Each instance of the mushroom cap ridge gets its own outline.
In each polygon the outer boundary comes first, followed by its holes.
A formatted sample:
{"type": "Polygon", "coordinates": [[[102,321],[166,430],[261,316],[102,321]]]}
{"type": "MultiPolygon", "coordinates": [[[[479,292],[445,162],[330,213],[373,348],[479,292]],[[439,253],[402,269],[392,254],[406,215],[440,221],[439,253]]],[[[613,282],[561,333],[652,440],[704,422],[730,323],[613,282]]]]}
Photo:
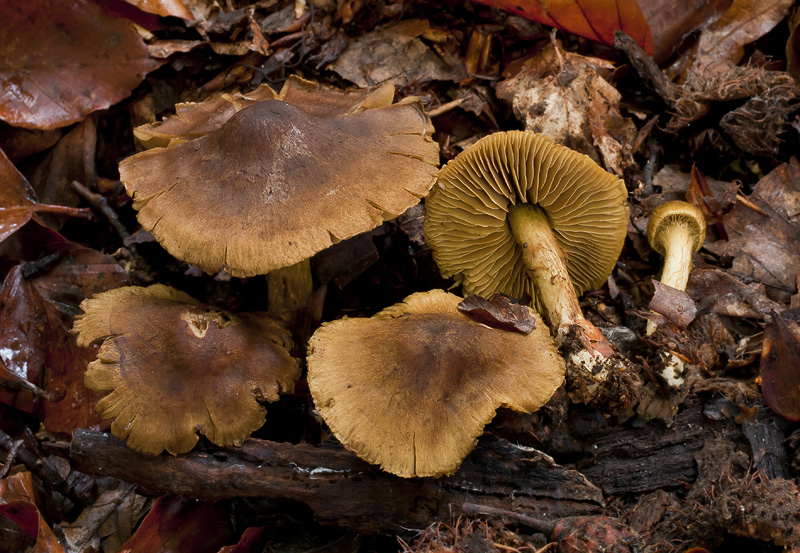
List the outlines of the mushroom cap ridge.
{"type": "Polygon", "coordinates": [[[665,252],[665,246],[661,238],[663,231],[673,223],[680,222],[689,226],[692,240],[692,249],[697,252],[702,246],[705,238],[706,228],[705,217],[699,208],[687,202],[681,201],[670,201],[657,206],[649,216],[647,230],[647,237],[651,247],[663,256],[665,252]]]}
{"type": "Polygon", "coordinates": [[[174,256],[212,273],[224,268],[235,276],[251,276],[299,262],[341,240],[370,229],[410,208],[429,192],[438,171],[438,144],[430,138],[434,127],[418,102],[395,104],[335,118],[315,117],[290,104],[269,99],[241,109],[215,132],[179,145],[153,149],[132,156],[120,164],[121,179],[132,196],[139,221],[174,256]]]}
{"type": "Polygon", "coordinates": [[[564,380],[564,361],[558,354],[547,328],[536,315],[536,328],[529,334],[493,329],[459,312],[457,307],[462,298],[440,290],[414,294],[370,318],[343,319],[323,324],[309,341],[308,383],[317,409],[338,439],[363,459],[399,476],[439,476],[453,473],[475,445],[476,440],[500,406],[531,413],[544,405],[564,380]]]}
{"type": "Polygon", "coordinates": [[[516,244],[506,219],[510,206],[522,202],[534,203],[545,211],[557,241],[566,256],[567,268],[577,294],[600,287],[604,283],[617,261],[626,236],[628,219],[627,192],[623,181],[606,172],[589,158],[530,131],[498,132],[483,138],[453,159],[440,171],[438,182],[426,200],[425,235],[443,275],[454,278],[463,285],[465,293],[475,293],[487,297],[496,291],[517,298],[534,297],[533,285],[522,259],[522,248],[516,244]]]}

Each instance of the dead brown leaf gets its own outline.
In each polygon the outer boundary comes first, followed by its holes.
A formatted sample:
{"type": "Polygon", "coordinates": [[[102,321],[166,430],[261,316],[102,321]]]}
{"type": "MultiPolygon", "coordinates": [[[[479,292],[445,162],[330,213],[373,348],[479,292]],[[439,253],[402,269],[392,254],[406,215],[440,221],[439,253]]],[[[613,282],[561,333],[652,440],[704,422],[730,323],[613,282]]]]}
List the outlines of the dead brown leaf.
{"type": "MultiPolygon", "coordinates": [[[[47,428],[53,434],[69,435],[75,428],[101,428],[102,424],[93,411],[98,396],[83,385],[83,375],[86,365],[96,357],[96,348],[78,348],[70,331],[74,316],[79,313],[78,305],[84,298],[101,291],[130,284],[130,279],[115,260],[93,250],[63,241],[52,246],[50,255],[37,262],[16,266],[6,277],[0,297],[0,359],[13,379],[23,378],[54,396],[64,396],[58,401],[40,401],[34,410],[47,428]]],[[[17,403],[18,408],[30,408],[31,403],[17,403]]]]}
{"type": "Polygon", "coordinates": [[[150,58],[143,42],[129,22],[123,19],[109,16],[98,6],[87,0],[66,0],[55,2],[40,0],[7,0],[4,7],[4,21],[0,29],[0,119],[13,125],[27,128],[52,129],[79,121],[92,111],[105,108],[125,98],[141,81],[146,73],[160,65],[150,58]]]}
{"type": "Polygon", "coordinates": [[[0,149],[0,181],[2,185],[0,189],[0,243],[6,239],[34,217],[35,213],[51,213],[74,216],[89,217],[91,213],[87,210],[55,205],[40,204],[26,179],[17,170],[0,149]]]}
{"type": "Polygon", "coordinates": [[[388,82],[397,87],[403,87],[412,83],[423,83],[436,80],[457,82],[468,78],[468,74],[462,65],[450,65],[423,42],[420,37],[432,28],[426,20],[406,20],[384,29],[365,34],[350,43],[330,68],[341,76],[363,88],[371,87],[388,82]]]}
{"type": "Polygon", "coordinates": [[[159,497],[132,537],[123,545],[122,550],[128,553],[150,553],[156,551],[171,551],[177,553],[217,553],[221,547],[227,543],[231,532],[226,511],[221,504],[214,504],[185,500],[177,497],[171,498],[159,497]]]}
{"type": "Polygon", "coordinates": [[[697,308],[693,300],[689,297],[687,293],[664,284],[656,280],[652,280],[655,287],[655,292],[653,297],[649,304],[650,309],[665,316],[670,323],[682,328],[686,328],[694,319],[697,312],[697,308]]]}
{"type": "Polygon", "coordinates": [[[718,241],[710,244],[706,247],[715,254],[734,256],[731,274],[744,279],[752,279],[766,285],[767,295],[774,300],[788,302],[792,294],[796,292],[797,276],[800,271],[800,163],[793,157],[790,162],[783,164],[761,179],[748,199],[770,216],[765,216],[740,203],[722,220],[731,238],[727,241],[718,241]]]}
{"type": "MultiPolygon", "coordinates": [[[[762,392],[767,403],[772,410],[783,418],[792,421],[800,421],[800,325],[790,318],[786,318],[776,314],[771,324],[767,325],[764,331],[764,338],[760,369],[762,392]]],[[[800,313],[795,313],[795,318],[800,320],[800,313]]]]}
{"type": "Polygon", "coordinates": [[[783,306],[767,297],[764,285],[760,283],[745,284],[726,272],[715,268],[697,268],[692,271],[686,291],[696,303],[698,311],[733,317],[740,317],[756,319],[762,319],[773,310],[782,310],[783,306]]]}
{"type": "Polygon", "coordinates": [[[488,326],[495,328],[529,334],[536,328],[535,319],[527,307],[514,302],[505,295],[495,292],[490,300],[474,294],[466,297],[458,305],[458,310],[475,320],[488,326]]]}
{"type": "Polygon", "coordinates": [[[64,553],[63,549],[56,539],[48,525],[42,517],[36,505],[34,487],[31,472],[24,471],[7,477],[0,481],[0,513],[17,523],[29,535],[36,540],[34,545],[26,551],[30,553],[64,553]]]}
{"type": "Polygon", "coordinates": [[[614,32],[619,29],[635,39],[649,54],[653,54],[653,41],[650,28],[642,13],[638,3],[624,0],[474,0],[480,3],[500,8],[540,23],[582,36],[607,45],[613,45],[614,32]]]}
{"type": "Polygon", "coordinates": [[[708,25],[717,19],[730,5],[733,0],[712,0],[708,1],[686,0],[648,0],[640,3],[643,14],[649,25],[653,36],[653,57],[657,63],[663,62],[679,48],[685,38],[695,31],[708,25]]]}
{"type": "Polygon", "coordinates": [[[623,117],[619,111],[620,93],[601,76],[613,70],[613,65],[604,60],[561,51],[551,43],[540,53],[526,61],[517,74],[499,83],[496,88],[498,97],[512,105],[516,118],[525,123],[525,128],[545,135],[557,142],[587,155],[619,176],[632,161],[632,146],[636,136],[636,129],[631,120],[623,117]]]}
{"type": "Polygon", "coordinates": [[[143,11],[165,17],[172,16],[192,21],[194,18],[191,11],[187,8],[181,0],[124,0],[143,11]]]}
{"type": "Polygon", "coordinates": [[[738,63],[744,55],[744,46],[758,39],[771,30],[787,16],[789,9],[793,4],[793,0],[734,0],[730,6],[715,22],[703,29],[693,54],[692,72],[707,78],[727,70],[738,63]]]}

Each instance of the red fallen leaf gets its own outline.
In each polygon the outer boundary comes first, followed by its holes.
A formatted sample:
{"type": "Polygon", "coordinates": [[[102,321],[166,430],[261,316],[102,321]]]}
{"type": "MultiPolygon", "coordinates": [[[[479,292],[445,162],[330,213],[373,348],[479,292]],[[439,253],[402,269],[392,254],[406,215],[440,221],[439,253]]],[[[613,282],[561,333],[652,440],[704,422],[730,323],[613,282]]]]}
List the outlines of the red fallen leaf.
{"type": "Polygon", "coordinates": [[[98,6],[87,0],[62,0],[55,2],[40,0],[6,0],[3,11],[4,19],[0,34],[0,118],[13,125],[27,128],[50,129],[71,124],[81,120],[92,111],[105,108],[127,97],[149,71],[158,67],[159,63],[151,59],[144,43],[128,20],[109,16],[98,6]]]}
{"type": "Polygon", "coordinates": [[[33,553],[65,553],[56,539],[51,530],[40,514],[34,500],[34,488],[30,472],[22,472],[10,476],[0,481],[0,513],[17,523],[23,530],[36,540],[35,545],[28,550],[33,553]]]}
{"type": "Polygon", "coordinates": [[[84,217],[89,217],[91,213],[88,209],[80,209],[63,206],[41,204],[37,202],[33,191],[24,177],[15,167],[6,156],[4,152],[0,150],[0,198],[0,243],[7,238],[30,220],[35,213],[52,213],[84,217]]]}
{"type": "Polygon", "coordinates": [[[513,302],[507,297],[502,294],[495,292],[491,300],[487,300],[478,295],[469,295],[458,304],[458,310],[479,322],[498,329],[515,331],[529,335],[535,327],[535,320],[529,308],[513,302]]]}
{"type": "Polygon", "coordinates": [[[265,550],[266,526],[259,527],[250,527],[244,531],[238,543],[234,545],[225,546],[220,549],[218,553],[258,553],[265,550]]]}
{"type": "Polygon", "coordinates": [[[0,395],[0,400],[28,412],[35,411],[49,431],[55,434],[69,434],[76,428],[101,428],[102,422],[94,413],[94,407],[99,397],[83,385],[83,374],[87,364],[96,357],[96,348],[79,348],[70,331],[74,317],[79,312],[78,305],[86,297],[99,292],[130,284],[129,277],[113,259],[93,250],[64,241],[51,248],[52,253],[39,261],[15,266],[6,277],[0,299],[0,360],[5,369],[0,366],[0,377],[11,380],[23,379],[42,388],[52,396],[64,396],[58,401],[41,401],[37,405],[28,391],[10,397],[7,391],[0,395]]]}
{"type": "Polygon", "coordinates": [[[216,553],[228,540],[231,533],[227,513],[219,505],[181,499],[159,497],[135,533],[120,549],[126,553],[149,553],[157,551],[175,553],[216,553]]]}
{"type": "Polygon", "coordinates": [[[773,322],[765,328],[760,370],[762,392],[766,402],[773,411],[785,419],[792,421],[800,421],[800,325],[793,321],[788,321],[776,314],[773,318],[773,322]]]}
{"type": "Polygon", "coordinates": [[[638,3],[630,0],[475,0],[476,2],[503,9],[534,21],[585,37],[613,47],[614,32],[619,29],[635,39],[649,54],[653,54],[653,40],[650,28],[642,13],[638,3]]]}

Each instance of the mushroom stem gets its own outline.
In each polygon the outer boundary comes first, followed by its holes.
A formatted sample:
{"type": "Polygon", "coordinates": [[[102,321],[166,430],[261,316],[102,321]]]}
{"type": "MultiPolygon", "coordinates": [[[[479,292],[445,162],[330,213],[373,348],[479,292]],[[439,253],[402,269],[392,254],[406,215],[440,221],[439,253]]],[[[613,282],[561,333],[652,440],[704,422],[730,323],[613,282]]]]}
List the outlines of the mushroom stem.
{"type": "MultiPolygon", "coordinates": [[[[694,241],[691,228],[688,222],[680,221],[674,221],[671,225],[663,229],[661,238],[665,253],[665,262],[663,267],[660,281],[664,284],[681,291],[686,289],[691,268],[691,257],[694,241]]],[[[650,335],[654,332],[657,326],[653,321],[648,321],[647,325],[646,334],[650,335]]]]}
{"type": "Polygon", "coordinates": [[[513,236],[523,249],[523,260],[531,275],[538,301],[541,306],[544,317],[552,328],[556,328],[559,342],[571,326],[577,326],[579,338],[590,353],[607,357],[613,355],[613,350],[598,329],[583,316],[574,287],[567,270],[565,255],[556,240],[546,215],[541,208],[530,204],[518,204],[510,207],[508,219],[513,236]]]}
{"type": "Polygon", "coordinates": [[[273,270],[267,274],[268,288],[268,312],[271,316],[279,318],[287,312],[294,312],[310,306],[313,293],[313,283],[310,262],[310,258],[293,265],[273,270]]]}

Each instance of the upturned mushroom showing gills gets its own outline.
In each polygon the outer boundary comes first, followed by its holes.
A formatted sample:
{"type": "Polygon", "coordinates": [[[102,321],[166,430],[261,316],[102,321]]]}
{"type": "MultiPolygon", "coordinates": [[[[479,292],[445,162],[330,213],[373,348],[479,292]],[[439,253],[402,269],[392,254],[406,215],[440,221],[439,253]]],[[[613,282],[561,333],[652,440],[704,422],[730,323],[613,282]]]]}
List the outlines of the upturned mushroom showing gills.
{"type": "MultiPolygon", "coordinates": [[[[705,217],[700,209],[693,205],[682,201],[670,201],[656,207],[648,218],[647,237],[651,247],[665,258],[660,280],[664,284],[681,291],[686,289],[692,266],[691,254],[701,248],[705,239],[706,227],[705,217]]],[[[648,320],[647,335],[652,334],[657,326],[654,322],[648,320]]]]}
{"type": "Polygon", "coordinates": [[[493,418],[498,407],[507,407],[517,411],[532,412],[544,405],[564,380],[564,365],[546,328],[540,323],[528,334],[491,328],[458,311],[459,297],[440,290],[414,294],[368,319],[356,318],[339,320],[323,324],[310,339],[308,361],[308,383],[317,409],[338,439],[359,456],[389,472],[404,477],[442,476],[453,473],[474,446],[485,425],[493,418]]]}
{"type": "Polygon", "coordinates": [[[438,173],[438,145],[431,137],[434,128],[418,101],[400,103],[336,117],[316,117],[291,104],[277,100],[265,100],[239,110],[218,129],[193,140],[165,148],[156,148],[132,156],[120,164],[121,180],[133,198],[139,221],[174,256],[213,274],[223,268],[236,277],[254,276],[299,263],[334,243],[373,228],[407,210],[427,194],[438,173]]]}
{"type": "Polygon", "coordinates": [[[145,288],[125,287],[98,294],[80,303],[84,314],[76,318],[74,329],[80,347],[103,339],[97,360],[89,364],[85,376],[86,387],[105,395],[97,402],[96,411],[103,418],[113,418],[112,433],[137,451],[157,455],[165,449],[174,454],[189,452],[198,440],[197,431],[219,446],[237,445],[264,423],[266,411],[260,401],[276,401],[279,393],[292,391],[300,372],[297,362],[288,352],[292,345],[289,333],[271,319],[260,313],[234,315],[200,303],[183,293],[159,284],[145,288]]]}
{"type": "Polygon", "coordinates": [[[452,277],[463,286],[465,293],[487,296],[494,292],[533,301],[561,340],[571,326],[590,356],[609,357],[614,351],[596,327],[583,316],[577,297],[586,291],[597,289],[604,283],[614,266],[623,246],[628,216],[627,192],[623,182],[606,172],[586,156],[554,143],[545,137],[526,131],[511,131],[488,135],[460,154],[440,171],[438,183],[426,201],[425,236],[432,248],[434,257],[444,277],[452,277]]]}

